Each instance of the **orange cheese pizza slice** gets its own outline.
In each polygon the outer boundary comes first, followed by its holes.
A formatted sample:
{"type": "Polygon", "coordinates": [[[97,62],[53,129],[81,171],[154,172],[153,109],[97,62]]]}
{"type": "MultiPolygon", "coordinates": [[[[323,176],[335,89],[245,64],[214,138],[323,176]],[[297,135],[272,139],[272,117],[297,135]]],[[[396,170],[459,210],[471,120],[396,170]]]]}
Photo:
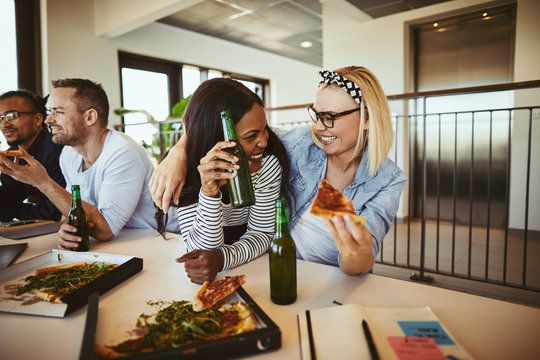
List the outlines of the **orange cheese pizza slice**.
{"type": "Polygon", "coordinates": [[[208,281],[205,282],[195,296],[193,302],[193,311],[199,311],[210,308],[233,292],[245,283],[245,275],[237,275],[209,283],[208,281]]]}
{"type": "Polygon", "coordinates": [[[14,157],[19,157],[23,156],[23,151],[19,149],[17,150],[8,150],[0,151],[1,154],[5,156],[14,157]]]}
{"type": "Polygon", "coordinates": [[[324,218],[330,219],[336,215],[342,216],[347,215],[351,217],[355,222],[363,224],[366,222],[366,218],[355,213],[352,201],[344,196],[340,191],[335,188],[325,179],[323,179],[316,196],[312,204],[310,211],[311,214],[324,218]]]}

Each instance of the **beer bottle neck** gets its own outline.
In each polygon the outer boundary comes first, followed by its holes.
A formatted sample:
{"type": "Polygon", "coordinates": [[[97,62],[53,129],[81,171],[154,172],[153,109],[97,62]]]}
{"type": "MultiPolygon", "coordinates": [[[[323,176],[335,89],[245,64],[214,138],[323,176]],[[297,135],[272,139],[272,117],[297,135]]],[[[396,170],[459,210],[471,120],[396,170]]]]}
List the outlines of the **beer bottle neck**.
{"type": "Polygon", "coordinates": [[[275,232],[278,233],[282,235],[289,235],[288,217],[287,210],[286,208],[278,207],[276,207],[276,227],[275,232]]]}
{"type": "Polygon", "coordinates": [[[238,139],[230,113],[224,110],[221,114],[224,137],[225,142],[226,141],[237,141],[238,139]]]}
{"type": "Polygon", "coordinates": [[[82,203],[80,194],[80,190],[76,189],[72,191],[72,207],[82,207],[82,203]]]}

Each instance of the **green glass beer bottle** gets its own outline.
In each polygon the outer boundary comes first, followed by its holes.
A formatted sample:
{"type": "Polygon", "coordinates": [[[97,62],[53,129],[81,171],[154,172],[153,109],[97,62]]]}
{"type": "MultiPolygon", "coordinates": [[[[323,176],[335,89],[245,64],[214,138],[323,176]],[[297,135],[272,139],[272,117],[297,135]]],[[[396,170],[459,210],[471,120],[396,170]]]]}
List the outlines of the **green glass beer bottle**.
{"type": "Polygon", "coordinates": [[[224,137],[224,141],[234,141],[236,145],[235,147],[222,149],[234,155],[239,159],[238,161],[239,169],[234,171],[237,176],[232,179],[227,179],[227,183],[229,192],[229,196],[233,207],[238,208],[248,206],[255,204],[255,197],[251,177],[247,156],[237,137],[231,115],[228,111],[222,111],[221,115],[224,137]]]}
{"type": "Polygon", "coordinates": [[[78,247],[72,249],[73,251],[77,251],[81,252],[89,250],[89,238],[88,223],[87,216],[82,205],[79,185],[72,185],[72,207],[69,213],[68,218],[68,223],[73,226],[77,227],[77,231],[73,234],[82,238],[82,241],[80,242],[78,247]]]}
{"type": "Polygon", "coordinates": [[[293,303],[297,297],[296,249],[295,245],[289,233],[287,202],[284,198],[276,200],[276,209],[275,232],[269,251],[270,279],[270,287],[271,299],[274,303],[283,305],[293,303]]]}

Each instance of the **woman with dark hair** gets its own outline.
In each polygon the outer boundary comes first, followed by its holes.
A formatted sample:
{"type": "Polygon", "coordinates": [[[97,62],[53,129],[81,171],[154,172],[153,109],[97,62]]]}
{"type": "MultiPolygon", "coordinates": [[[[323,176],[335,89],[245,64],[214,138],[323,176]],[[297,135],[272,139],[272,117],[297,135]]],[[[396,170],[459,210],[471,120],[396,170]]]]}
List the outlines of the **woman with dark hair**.
{"type": "MultiPolygon", "coordinates": [[[[238,81],[226,78],[218,78],[204,81],[192,96],[184,116],[187,172],[177,211],[181,234],[188,252],[176,261],[185,263],[186,272],[193,282],[200,283],[213,280],[217,273],[245,263],[267,252],[274,231],[275,200],[281,196],[288,197],[288,182],[280,181],[289,177],[289,163],[286,151],[278,138],[267,125],[262,101],[258,96],[238,81]],[[225,181],[237,175],[228,171],[230,163],[239,160],[223,149],[235,145],[224,141],[220,113],[225,110],[231,113],[239,141],[248,156],[256,201],[252,206],[234,209],[231,205],[225,181]]],[[[163,229],[162,213],[157,217],[159,231],[163,234],[163,229]]]]}

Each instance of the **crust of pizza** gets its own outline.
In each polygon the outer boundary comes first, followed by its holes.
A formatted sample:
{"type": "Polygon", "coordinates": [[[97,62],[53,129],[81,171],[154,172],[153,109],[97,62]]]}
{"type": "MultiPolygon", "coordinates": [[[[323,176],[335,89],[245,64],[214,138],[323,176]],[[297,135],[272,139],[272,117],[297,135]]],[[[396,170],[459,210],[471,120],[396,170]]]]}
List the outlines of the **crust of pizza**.
{"type": "Polygon", "coordinates": [[[58,295],[53,292],[53,290],[38,290],[35,295],[38,298],[45,301],[58,303],[62,303],[61,298],[62,297],[58,295]]]}
{"type": "Polygon", "coordinates": [[[98,359],[116,359],[126,357],[130,354],[119,353],[112,349],[100,344],[96,343],[94,345],[94,356],[98,359]]]}
{"type": "Polygon", "coordinates": [[[48,267],[44,268],[36,269],[35,274],[35,276],[40,276],[44,274],[50,273],[61,269],[73,268],[82,267],[86,265],[88,263],[81,262],[77,262],[79,263],[70,263],[48,267]]]}
{"type": "Polygon", "coordinates": [[[22,150],[18,149],[19,150],[8,150],[0,151],[1,154],[5,156],[16,157],[20,157],[24,155],[22,150]]]}
{"type": "Polygon", "coordinates": [[[310,209],[310,213],[323,218],[330,219],[337,215],[340,216],[348,215],[350,217],[357,223],[365,224],[366,221],[365,217],[359,215],[355,212],[352,201],[344,196],[340,191],[335,188],[325,179],[323,179],[315,198],[310,209]]]}
{"type": "Polygon", "coordinates": [[[239,287],[245,283],[245,275],[237,275],[239,276],[228,277],[224,279],[218,280],[211,283],[207,281],[203,284],[195,296],[192,302],[193,304],[193,310],[198,312],[211,307],[235,291],[239,287]]]}

